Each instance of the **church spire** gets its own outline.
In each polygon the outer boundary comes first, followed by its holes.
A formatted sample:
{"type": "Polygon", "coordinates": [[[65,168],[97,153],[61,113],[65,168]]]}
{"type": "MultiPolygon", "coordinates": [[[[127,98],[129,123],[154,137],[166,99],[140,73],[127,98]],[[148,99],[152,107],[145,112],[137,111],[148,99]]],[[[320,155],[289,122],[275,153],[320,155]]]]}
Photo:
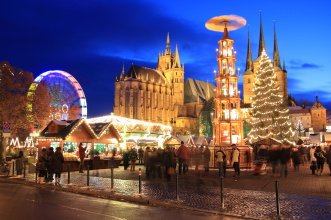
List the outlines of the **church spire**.
{"type": "Polygon", "coordinates": [[[283,62],[283,71],[286,72],[287,72],[285,63],[285,59],[283,62]]]}
{"type": "Polygon", "coordinates": [[[281,66],[280,61],[279,53],[278,49],[278,45],[276,35],[276,27],[274,22],[274,47],[273,62],[274,67],[279,67],[281,66]]]}
{"type": "Polygon", "coordinates": [[[262,53],[263,49],[266,50],[265,44],[263,31],[262,20],[262,14],[260,9],[260,33],[259,46],[258,57],[260,57],[262,53]]]}
{"type": "Polygon", "coordinates": [[[124,66],[124,61],[123,64],[122,71],[120,75],[120,80],[124,80],[124,73],[125,75],[124,66]]]}
{"type": "Polygon", "coordinates": [[[173,68],[180,68],[180,59],[178,49],[177,43],[176,45],[175,54],[174,55],[174,59],[173,68]]]}
{"type": "Polygon", "coordinates": [[[166,42],[166,48],[165,55],[170,55],[171,54],[170,43],[170,38],[169,33],[168,31],[166,42]]]}
{"type": "Polygon", "coordinates": [[[253,66],[252,55],[251,51],[250,38],[250,32],[248,27],[248,42],[247,51],[246,66],[245,72],[248,71],[253,71],[253,66]]]}

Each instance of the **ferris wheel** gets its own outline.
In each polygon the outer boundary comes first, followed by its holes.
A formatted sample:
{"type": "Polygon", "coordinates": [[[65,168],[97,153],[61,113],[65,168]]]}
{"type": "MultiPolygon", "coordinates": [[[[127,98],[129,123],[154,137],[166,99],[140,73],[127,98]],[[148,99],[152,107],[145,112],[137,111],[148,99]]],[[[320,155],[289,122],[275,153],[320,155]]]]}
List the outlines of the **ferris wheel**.
{"type": "MultiPolygon", "coordinates": [[[[79,110],[79,114],[76,118],[87,118],[87,104],[85,95],[82,88],[76,79],[70,74],[64,71],[58,70],[50,70],[39,75],[34,81],[31,85],[29,89],[28,96],[34,97],[34,96],[39,84],[43,82],[46,86],[48,90],[51,94],[50,95],[51,99],[50,102],[53,107],[60,109],[66,108],[73,105],[77,106],[79,110]],[[53,90],[56,90],[52,95],[51,91],[53,90]]],[[[29,107],[32,111],[32,101],[27,105],[31,105],[29,107]]]]}

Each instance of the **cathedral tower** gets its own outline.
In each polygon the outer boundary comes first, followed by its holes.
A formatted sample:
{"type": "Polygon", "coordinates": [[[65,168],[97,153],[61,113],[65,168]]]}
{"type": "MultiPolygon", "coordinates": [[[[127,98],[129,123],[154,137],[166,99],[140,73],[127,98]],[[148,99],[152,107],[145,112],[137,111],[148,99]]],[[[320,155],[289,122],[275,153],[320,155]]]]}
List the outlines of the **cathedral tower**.
{"type": "Polygon", "coordinates": [[[164,73],[165,76],[169,83],[173,85],[173,92],[174,104],[177,105],[183,105],[184,103],[184,68],[182,64],[181,66],[180,59],[180,58],[178,50],[178,46],[176,44],[175,52],[172,54],[170,47],[170,39],[169,34],[168,32],[166,43],[166,49],[164,53],[159,54],[157,67],[156,69],[164,73]]]}

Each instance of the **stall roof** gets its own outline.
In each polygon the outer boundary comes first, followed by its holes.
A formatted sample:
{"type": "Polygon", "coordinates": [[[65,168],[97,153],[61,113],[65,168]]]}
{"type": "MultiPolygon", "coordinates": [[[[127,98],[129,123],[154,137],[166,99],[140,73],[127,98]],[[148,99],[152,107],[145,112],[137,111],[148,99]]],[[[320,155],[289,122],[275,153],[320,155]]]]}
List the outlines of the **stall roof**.
{"type": "Polygon", "coordinates": [[[182,141],[186,144],[188,144],[191,137],[191,135],[178,135],[177,138],[181,141],[182,141]]]}
{"type": "Polygon", "coordinates": [[[199,146],[204,145],[208,145],[208,143],[205,137],[203,136],[193,136],[192,138],[194,145],[199,146]]]}
{"type": "Polygon", "coordinates": [[[78,126],[82,125],[86,127],[88,132],[90,133],[92,137],[97,138],[97,136],[90,126],[86,122],[84,118],[80,118],[80,119],[66,121],[62,121],[54,120],[49,123],[44,130],[40,133],[40,137],[53,137],[62,138],[63,140],[67,139],[67,135],[68,137],[78,126]],[[48,133],[49,126],[53,123],[54,123],[58,125],[65,125],[65,127],[61,129],[58,133],[48,133]]]}

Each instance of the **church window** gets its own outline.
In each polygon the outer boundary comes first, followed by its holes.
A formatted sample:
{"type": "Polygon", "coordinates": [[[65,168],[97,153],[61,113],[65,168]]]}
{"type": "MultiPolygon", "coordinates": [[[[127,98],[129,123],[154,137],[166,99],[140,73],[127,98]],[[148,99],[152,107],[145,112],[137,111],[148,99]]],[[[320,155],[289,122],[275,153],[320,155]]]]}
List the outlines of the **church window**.
{"type": "Polygon", "coordinates": [[[251,83],[251,81],[249,77],[248,79],[248,83],[251,83]]]}

